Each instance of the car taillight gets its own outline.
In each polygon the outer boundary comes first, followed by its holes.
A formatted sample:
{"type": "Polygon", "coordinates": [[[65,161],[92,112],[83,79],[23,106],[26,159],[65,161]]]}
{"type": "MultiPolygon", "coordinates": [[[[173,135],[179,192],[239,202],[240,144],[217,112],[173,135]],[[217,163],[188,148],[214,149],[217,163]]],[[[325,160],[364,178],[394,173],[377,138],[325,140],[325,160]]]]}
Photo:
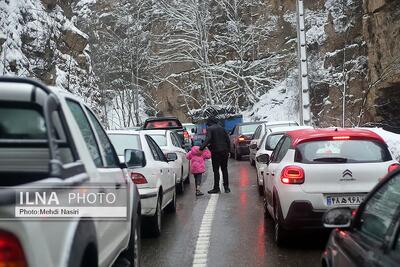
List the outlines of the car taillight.
{"type": "Polygon", "coordinates": [[[131,173],[131,178],[133,182],[133,183],[138,184],[144,184],[148,183],[146,179],[142,174],[138,173],[131,173]]]}
{"type": "Polygon", "coordinates": [[[395,164],[391,164],[388,168],[388,171],[389,173],[399,168],[400,168],[400,165],[396,163],[393,163],[395,164]]]}
{"type": "Polygon", "coordinates": [[[239,142],[243,142],[246,141],[247,137],[246,139],[246,136],[239,136],[238,139],[239,142]]]}
{"type": "Polygon", "coordinates": [[[335,136],[331,139],[336,140],[349,140],[350,138],[350,136],[335,136]]]}
{"type": "Polygon", "coordinates": [[[287,184],[300,184],[304,183],[304,177],[305,179],[304,171],[301,167],[295,166],[288,166],[284,168],[281,173],[281,179],[282,183],[287,184]]]}
{"type": "Polygon", "coordinates": [[[187,139],[189,138],[189,134],[188,131],[184,131],[183,134],[184,138],[187,139]]]}
{"type": "Polygon", "coordinates": [[[25,257],[24,252],[21,245],[19,241],[15,236],[10,233],[4,232],[0,232],[0,266],[26,267],[27,263],[25,257]]]}

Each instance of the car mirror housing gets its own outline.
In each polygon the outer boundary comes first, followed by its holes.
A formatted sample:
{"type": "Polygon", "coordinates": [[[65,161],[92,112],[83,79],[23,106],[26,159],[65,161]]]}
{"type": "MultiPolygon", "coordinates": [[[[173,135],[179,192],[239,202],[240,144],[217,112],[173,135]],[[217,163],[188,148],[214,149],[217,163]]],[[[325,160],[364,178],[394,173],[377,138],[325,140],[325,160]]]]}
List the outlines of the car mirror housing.
{"type": "Polygon", "coordinates": [[[250,145],[249,148],[252,149],[257,149],[257,147],[258,149],[257,144],[254,143],[250,145]]]}
{"type": "Polygon", "coordinates": [[[132,149],[125,149],[124,154],[125,159],[125,163],[128,168],[135,167],[144,167],[146,164],[145,155],[143,151],[142,150],[132,149]]]}
{"type": "Polygon", "coordinates": [[[352,211],[350,208],[346,207],[339,207],[337,208],[333,208],[329,210],[324,214],[322,219],[324,227],[327,228],[346,228],[350,227],[352,219],[352,211]]]}
{"type": "Polygon", "coordinates": [[[167,162],[172,162],[177,160],[178,158],[177,154],[175,153],[168,153],[166,154],[167,162]]]}
{"type": "Polygon", "coordinates": [[[261,154],[263,155],[259,155],[256,159],[259,163],[268,164],[269,164],[270,160],[270,156],[267,154],[261,154]]]}

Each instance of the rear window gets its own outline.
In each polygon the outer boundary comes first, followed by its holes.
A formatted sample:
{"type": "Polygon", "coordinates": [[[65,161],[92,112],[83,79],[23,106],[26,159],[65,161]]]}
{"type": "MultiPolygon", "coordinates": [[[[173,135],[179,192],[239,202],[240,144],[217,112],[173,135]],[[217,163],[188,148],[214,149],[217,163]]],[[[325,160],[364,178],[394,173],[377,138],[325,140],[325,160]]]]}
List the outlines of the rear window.
{"type": "Polygon", "coordinates": [[[140,142],[140,138],[138,135],[118,134],[109,134],[109,137],[116,151],[117,155],[121,156],[125,155],[124,154],[125,149],[135,149],[142,150],[141,144],[140,142]]]}
{"type": "Polygon", "coordinates": [[[265,147],[266,150],[274,150],[277,144],[281,138],[282,138],[283,134],[278,134],[280,135],[270,135],[267,139],[265,147]]]}
{"type": "Polygon", "coordinates": [[[38,140],[43,139],[47,139],[46,132],[46,128],[45,121],[40,108],[35,105],[31,105],[27,104],[22,105],[14,104],[13,107],[7,105],[0,107],[0,139],[33,139],[38,140]]]}
{"type": "Polygon", "coordinates": [[[253,134],[258,126],[260,125],[258,124],[249,124],[245,125],[241,125],[240,128],[240,134],[253,134]]]}
{"type": "Polygon", "coordinates": [[[368,140],[324,140],[320,141],[316,141],[303,143],[297,146],[296,151],[296,161],[299,162],[312,164],[315,163],[360,163],[383,162],[391,160],[391,156],[386,146],[376,141],[368,140]]]}
{"type": "Polygon", "coordinates": [[[144,128],[145,129],[171,129],[182,128],[182,124],[177,120],[158,120],[156,121],[150,121],[145,123],[144,128]]]}
{"type": "Polygon", "coordinates": [[[165,135],[150,135],[157,144],[157,145],[161,147],[162,146],[166,146],[167,144],[167,140],[165,135]]]}

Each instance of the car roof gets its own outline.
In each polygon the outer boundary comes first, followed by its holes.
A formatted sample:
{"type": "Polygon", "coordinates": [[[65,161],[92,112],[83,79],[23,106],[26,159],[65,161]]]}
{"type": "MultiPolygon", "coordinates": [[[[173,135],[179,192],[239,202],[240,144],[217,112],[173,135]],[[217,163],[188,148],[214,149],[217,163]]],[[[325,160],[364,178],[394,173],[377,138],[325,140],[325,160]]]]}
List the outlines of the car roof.
{"type": "Polygon", "coordinates": [[[236,124],[239,126],[246,125],[261,124],[266,122],[264,121],[256,121],[254,122],[244,122],[236,124]]]}
{"type": "MultiPolygon", "coordinates": [[[[267,122],[263,123],[266,124],[264,125],[268,127],[269,126],[278,125],[291,124],[295,124],[297,125],[299,124],[295,121],[273,121],[271,122],[267,122]]],[[[296,125],[292,125],[294,126],[296,125]]]]}
{"type": "Polygon", "coordinates": [[[315,129],[311,126],[278,126],[280,127],[276,127],[270,128],[271,132],[271,134],[280,133],[284,133],[290,131],[306,129],[315,129]]]}
{"type": "Polygon", "coordinates": [[[178,121],[180,120],[176,117],[172,116],[168,116],[166,117],[157,117],[147,118],[145,122],[155,121],[164,120],[178,120],[178,121]]]}
{"type": "Polygon", "coordinates": [[[145,134],[154,135],[166,135],[166,134],[168,130],[164,129],[147,129],[149,130],[145,129],[147,130],[142,130],[138,131],[141,132],[145,134]]]}
{"type": "Polygon", "coordinates": [[[380,142],[385,143],[383,139],[377,134],[369,130],[362,129],[348,128],[318,128],[314,129],[304,129],[288,131],[287,134],[292,140],[292,146],[295,146],[301,143],[312,141],[332,139],[336,137],[340,138],[341,137],[359,140],[375,140],[380,142]]]}
{"type": "Polygon", "coordinates": [[[140,131],[135,130],[131,130],[124,129],[120,130],[106,130],[107,134],[125,134],[140,135],[140,131]]]}

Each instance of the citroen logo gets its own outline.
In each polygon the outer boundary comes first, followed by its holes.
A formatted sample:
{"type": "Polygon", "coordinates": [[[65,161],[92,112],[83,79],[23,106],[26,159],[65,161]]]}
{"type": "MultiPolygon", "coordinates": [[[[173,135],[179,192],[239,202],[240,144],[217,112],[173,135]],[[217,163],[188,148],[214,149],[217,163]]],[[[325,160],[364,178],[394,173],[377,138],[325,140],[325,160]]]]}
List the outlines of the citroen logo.
{"type": "Polygon", "coordinates": [[[353,175],[352,177],[352,172],[348,169],[346,169],[343,173],[342,177],[345,178],[347,176],[351,177],[352,179],[353,175]]]}

